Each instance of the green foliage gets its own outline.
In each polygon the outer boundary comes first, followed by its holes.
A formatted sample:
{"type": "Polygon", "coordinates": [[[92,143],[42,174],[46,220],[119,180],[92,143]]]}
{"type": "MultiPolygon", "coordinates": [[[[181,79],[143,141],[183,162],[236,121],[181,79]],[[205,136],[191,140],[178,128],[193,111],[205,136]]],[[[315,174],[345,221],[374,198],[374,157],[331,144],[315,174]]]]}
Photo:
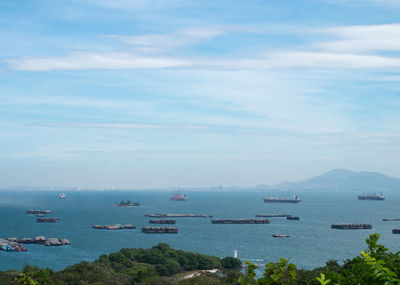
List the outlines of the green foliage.
{"type": "Polygon", "coordinates": [[[26,274],[25,273],[21,273],[18,277],[15,278],[15,280],[18,284],[29,285],[37,285],[37,283],[30,277],[26,274]]]}
{"type": "Polygon", "coordinates": [[[255,265],[248,261],[245,261],[245,276],[240,276],[238,280],[238,283],[242,285],[253,284],[255,284],[256,280],[255,279],[256,274],[255,271],[258,267],[259,266],[255,265]]]}
{"type": "Polygon", "coordinates": [[[268,263],[264,272],[263,277],[257,281],[257,284],[285,285],[289,284],[293,284],[293,280],[295,280],[296,276],[296,265],[289,263],[287,259],[282,258],[276,263],[268,263]]]}
{"type": "Polygon", "coordinates": [[[318,282],[320,282],[321,285],[326,285],[332,281],[330,279],[326,279],[324,274],[322,273],[319,275],[321,276],[316,278],[318,282]]]}
{"type": "Polygon", "coordinates": [[[363,259],[366,263],[368,265],[369,265],[372,270],[376,280],[384,282],[383,284],[387,285],[392,284],[400,284],[400,279],[398,279],[396,274],[388,268],[387,269],[386,264],[384,260],[378,260],[374,257],[371,256],[371,252],[363,252],[362,250],[361,254],[363,259]]]}
{"type": "Polygon", "coordinates": [[[223,268],[228,269],[238,269],[240,268],[242,263],[240,259],[232,257],[226,257],[221,260],[222,266],[223,268]]]}

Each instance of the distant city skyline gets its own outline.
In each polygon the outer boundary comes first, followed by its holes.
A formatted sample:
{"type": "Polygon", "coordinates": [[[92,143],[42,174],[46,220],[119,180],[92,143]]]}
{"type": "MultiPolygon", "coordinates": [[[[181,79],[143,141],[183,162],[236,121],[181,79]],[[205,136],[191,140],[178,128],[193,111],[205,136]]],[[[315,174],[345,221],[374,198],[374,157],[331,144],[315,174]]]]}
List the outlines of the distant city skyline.
{"type": "Polygon", "coordinates": [[[0,112],[0,188],[22,185],[31,186],[62,186],[108,188],[115,186],[125,188],[207,187],[221,185],[253,186],[259,184],[273,185],[286,181],[299,181],[338,168],[360,171],[377,171],[393,177],[400,176],[400,2],[392,0],[322,0],[265,1],[125,0],[60,0],[23,1],[0,1],[0,112]]]}

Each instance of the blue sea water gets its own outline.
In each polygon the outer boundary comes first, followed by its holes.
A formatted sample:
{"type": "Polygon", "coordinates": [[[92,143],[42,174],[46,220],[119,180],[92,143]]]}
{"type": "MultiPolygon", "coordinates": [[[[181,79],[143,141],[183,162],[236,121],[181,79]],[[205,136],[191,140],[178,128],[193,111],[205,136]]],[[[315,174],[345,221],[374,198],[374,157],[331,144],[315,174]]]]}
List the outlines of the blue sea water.
{"type": "Polygon", "coordinates": [[[69,246],[53,247],[30,244],[26,245],[28,252],[8,252],[0,251],[0,270],[13,269],[20,269],[27,264],[59,270],[67,266],[84,260],[93,261],[100,255],[118,251],[122,248],[148,248],[165,241],[174,248],[214,255],[221,257],[231,256],[236,248],[239,258],[261,265],[271,261],[276,261],[281,257],[287,258],[301,268],[311,269],[323,265],[330,259],[341,261],[358,255],[362,249],[366,248],[365,239],[372,233],[381,233],[381,242],[393,251],[400,251],[400,235],[394,235],[391,231],[393,227],[398,226],[400,222],[383,222],[382,218],[400,217],[400,192],[385,192],[386,201],[358,201],[357,196],[361,191],[333,192],[317,192],[305,191],[297,193],[303,201],[298,204],[265,204],[262,199],[267,193],[247,191],[235,192],[205,191],[187,192],[189,200],[185,202],[173,201],[168,200],[171,193],[164,191],[76,191],[66,192],[68,199],[62,200],[58,198],[58,193],[51,191],[0,191],[0,237],[31,237],[42,235],[49,237],[67,238],[73,243],[69,246]],[[300,216],[301,221],[291,221],[284,218],[270,218],[271,224],[247,225],[216,225],[206,218],[177,218],[178,234],[152,235],[142,233],[140,228],[148,224],[149,218],[143,215],[150,213],[188,213],[212,215],[216,218],[253,218],[257,214],[288,214],[300,216]],[[60,218],[60,222],[54,224],[36,223],[36,217],[25,213],[29,209],[52,209],[51,216],[60,218]],[[372,230],[333,230],[330,226],[334,223],[366,223],[374,225],[372,230]],[[97,230],[90,228],[94,224],[118,224],[135,224],[138,229],[117,231],[97,230]],[[127,199],[141,203],[141,207],[113,207],[112,203],[127,199]],[[290,238],[272,238],[275,233],[289,234],[290,238]]]}

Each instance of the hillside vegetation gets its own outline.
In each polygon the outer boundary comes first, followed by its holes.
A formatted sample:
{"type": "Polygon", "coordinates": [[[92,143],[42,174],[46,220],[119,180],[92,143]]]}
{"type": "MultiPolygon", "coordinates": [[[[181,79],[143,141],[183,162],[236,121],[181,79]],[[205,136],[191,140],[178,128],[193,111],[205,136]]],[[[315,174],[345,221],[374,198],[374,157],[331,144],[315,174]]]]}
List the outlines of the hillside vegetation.
{"type": "Polygon", "coordinates": [[[260,285],[394,285],[400,284],[400,253],[392,253],[384,246],[378,243],[379,234],[373,234],[366,240],[367,248],[354,258],[345,260],[341,266],[334,260],[328,261],[325,266],[311,270],[300,269],[283,258],[276,263],[268,263],[262,276],[256,276],[255,270],[259,267],[247,261],[244,265],[244,272],[240,272],[242,262],[236,258],[228,257],[222,259],[212,256],[172,249],[166,244],[162,243],[150,249],[123,249],[116,253],[100,256],[95,262],[83,262],[68,267],[61,271],[54,271],[26,265],[22,272],[13,270],[0,272],[0,285],[16,284],[43,285],[55,284],[82,285],[90,284],[94,285],[161,284],[171,285],[176,284],[186,285],[193,284],[211,285],[215,284],[260,285]],[[216,275],[205,271],[211,269],[220,269],[216,275]]]}

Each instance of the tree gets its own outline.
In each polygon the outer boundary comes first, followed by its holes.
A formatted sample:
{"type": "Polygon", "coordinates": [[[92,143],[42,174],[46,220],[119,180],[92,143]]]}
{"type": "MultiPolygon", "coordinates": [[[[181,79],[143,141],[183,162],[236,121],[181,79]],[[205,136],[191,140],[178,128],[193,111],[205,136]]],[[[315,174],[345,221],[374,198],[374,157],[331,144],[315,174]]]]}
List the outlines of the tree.
{"type": "Polygon", "coordinates": [[[296,265],[289,263],[285,258],[280,258],[279,262],[275,263],[268,263],[264,272],[263,277],[256,282],[262,285],[266,284],[271,285],[285,285],[292,284],[292,282],[296,277],[296,265]]]}

